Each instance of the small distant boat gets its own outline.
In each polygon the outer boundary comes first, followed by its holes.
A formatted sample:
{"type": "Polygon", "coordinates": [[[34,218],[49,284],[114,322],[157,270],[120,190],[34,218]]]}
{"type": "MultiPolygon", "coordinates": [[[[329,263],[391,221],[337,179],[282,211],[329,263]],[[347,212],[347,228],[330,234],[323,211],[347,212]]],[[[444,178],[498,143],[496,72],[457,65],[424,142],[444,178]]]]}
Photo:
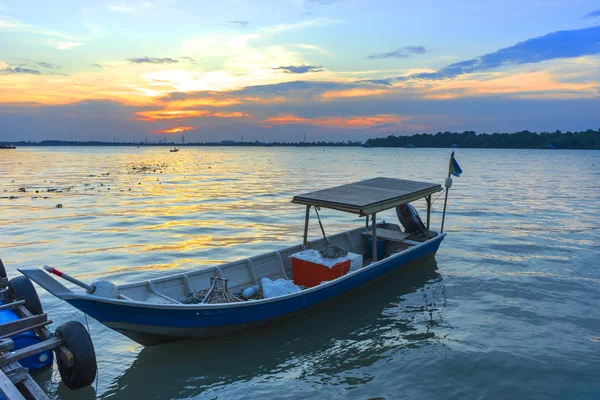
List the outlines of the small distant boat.
{"type": "Polygon", "coordinates": [[[366,143],[361,146],[364,148],[370,148],[374,147],[370,144],[369,144],[366,143]]]}
{"type": "Polygon", "coordinates": [[[17,148],[13,145],[7,144],[0,144],[0,149],[15,149],[17,148]]]}
{"type": "MultiPolygon", "coordinates": [[[[345,295],[367,284],[375,284],[378,279],[416,260],[434,256],[446,234],[430,230],[431,196],[443,189],[439,184],[380,177],[295,196],[291,202],[306,207],[304,242],[289,247],[215,266],[195,268],[168,276],[116,286],[107,281],[98,281],[90,286],[48,266],[43,268],[88,290],[70,290],[41,269],[31,268],[18,270],[55,296],[67,302],[112,329],[143,345],[148,346],[188,337],[212,337],[263,326],[295,315],[336,297],[345,295]],[[367,225],[329,236],[325,235],[318,212],[323,237],[317,240],[308,240],[308,224],[310,210],[313,206],[317,210],[322,207],[366,217],[367,225]],[[428,203],[426,225],[415,215],[412,221],[419,220],[422,230],[417,233],[402,231],[399,224],[376,221],[376,214],[424,198],[428,203]],[[211,303],[206,301],[216,289],[217,281],[225,285],[217,292],[235,296],[232,301],[211,303]],[[292,290],[270,296],[266,291],[275,284],[287,287],[292,286],[292,290]],[[246,292],[259,293],[262,287],[263,296],[245,302],[246,292]],[[100,283],[108,284],[110,295],[100,290],[100,283]],[[191,303],[187,301],[191,296],[198,301],[191,303]]],[[[402,226],[407,222],[399,217],[402,226]]]]}
{"type": "Polygon", "coordinates": [[[556,146],[552,144],[547,144],[543,147],[546,149],[556,149],[556,146]]]}
{"type": "Polygon", "coordinates": [[[417,147],[413,144],[408,144],[404,147],[407,148],[415,148],[417,147]]]}
{"type": "Polygon", "coordinates": [[[169,151],[171,152],[177,152],[180,150],[176,148],[174,148],[169,151]]]}

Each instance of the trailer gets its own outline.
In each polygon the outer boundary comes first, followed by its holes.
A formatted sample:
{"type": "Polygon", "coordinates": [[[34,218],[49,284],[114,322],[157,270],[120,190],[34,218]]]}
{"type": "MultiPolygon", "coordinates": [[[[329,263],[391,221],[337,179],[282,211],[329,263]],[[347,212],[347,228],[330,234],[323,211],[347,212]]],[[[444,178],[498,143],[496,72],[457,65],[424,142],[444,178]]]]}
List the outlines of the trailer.
{"type": "Polygon", "coordinates": [[[12,400],[29,399],[49,399],[29,374],[30,370],[52,367],[55,355],[62,382],[70,389],[74,390],[89,386],[96,379],[97,365],[93,344],[88,332],[80,322],[70,321],[60,325],[53,333],[47,328],[52,322],[44,311],[34,286],[26,276],[18,276],[9,280],[3,264],[0,259],[0,399],[12,400]]]}

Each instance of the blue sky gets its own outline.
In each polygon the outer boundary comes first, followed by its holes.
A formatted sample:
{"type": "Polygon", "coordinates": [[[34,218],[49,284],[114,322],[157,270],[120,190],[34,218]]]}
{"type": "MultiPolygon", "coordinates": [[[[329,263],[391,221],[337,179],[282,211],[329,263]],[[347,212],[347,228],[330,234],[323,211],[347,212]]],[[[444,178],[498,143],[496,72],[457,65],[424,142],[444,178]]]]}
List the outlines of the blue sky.
{"type": "Polygon", "coordinates": [[[465,1],[443,2],[357,1],[353,0],[215,1],[152,0],[144,1],[14,1],[0,0],[0,140],[111,140],[115,135],[122,140],[156,140],[171,136],[174,141],[184,132],[188,141],[237,139],[279,141],[297,140],[305,132],[315,140],[363,140],[369,137],[426,132],[474,130],[481,132],[528,130],[576,130],[600,127],[600,4],[596,1],[515,1],[493,2],[465,1]]]}

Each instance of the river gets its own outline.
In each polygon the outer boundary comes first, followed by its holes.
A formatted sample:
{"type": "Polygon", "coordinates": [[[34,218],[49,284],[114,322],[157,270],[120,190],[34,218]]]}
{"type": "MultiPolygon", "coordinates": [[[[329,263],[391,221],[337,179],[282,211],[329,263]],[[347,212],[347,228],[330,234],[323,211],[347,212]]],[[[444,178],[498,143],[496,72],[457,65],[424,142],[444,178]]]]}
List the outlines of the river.
{"type": "MultiPolygon", "coordinates": [[[[266,399],[526,398],[595,399],[600,397],[600,151],[456,149],[456,157],[464,172],[450,190],[445,230],[448,234],[434,260],[389,276],[379,282],[318,309],[263,329],[211,340],[187,340],[145,348],[87,317],[98,360],[99,374],[95,386],[72,393],[62,385],[56,367],[32,373],[34,378],[53,399],[215,399],[259,398],[266,399]]],[[[51,265],[88,282],[105,277],[116,283],[132,282],[239,259],[301,242],[305,208],[290,204],[292,195],[378,176],[443,182],[448,168],[449,149],[183,147],[177,154],[160,147],[33,147],[0,151],[0,255],[11,278],[18,274],[15,268],[51,265]]],[[[87,323],[84,314],[37,287],[43,306],[56,326],[71,319],[87,323]]],[[[327,234],[363,225],[364,219],[324,209],[321,213],[327,234]]],[[[435,200],[432,216],[434,230],[440,226],[443,196],[435,200]]],[[[314,219],[309,236],[319,237],[320,231],[314,219]]],[[[393,211],[379,217],[396,222],[393,211]]],[[[414,203],[423,216],[423,201],[414,203]]]]}

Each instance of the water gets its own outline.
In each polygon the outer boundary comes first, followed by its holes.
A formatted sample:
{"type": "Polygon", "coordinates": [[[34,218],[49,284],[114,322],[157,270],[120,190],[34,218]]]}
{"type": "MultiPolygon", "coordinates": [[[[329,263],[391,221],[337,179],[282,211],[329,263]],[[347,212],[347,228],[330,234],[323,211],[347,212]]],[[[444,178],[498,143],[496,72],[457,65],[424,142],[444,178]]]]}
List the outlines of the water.
{"type": "MultiPolygon", "coordinates": [[[[465,175],[454,179],[446,225],[447,236],[434,262],[418,265],[317,310],[261,330],[207,341],[187,340],[151,348],[142,347],[88,318],[99,364],[98,399],[260,398],[269,399],[340,398],[358,399],[435,398],[561,398],[596,399],[600,397],[600,244],[600,151],[473,150],[460,148],[456,154],[465,175]]],[[[118,283],[131,282],[246,257],[301,242],[304,208],[289,203],[292,195],[376,176],[399,177],[437,182],[445,178],[449,149],[279,148],[184,148],[177,154],[164,148],[125,148],[24,148],[2,151],[0,162],[0,254],[11,278],[19,267],[40,267],[46,263],[89,282],[105,276],[118,283]]],[[[62,385],[55,367],[33,375],[51,398],[78,399],[95,398],[95,387],[72,393],[62,385]]],[[[39,289],[42,302],[56,326],[69,320],[85,321],[82,313],[39,289]]],[[[326,232],[333,233],[363,224],[363,219],[323,209],[326,232]]],[[[443,197],[434,202],[433,223],[439,228],[443,197]]],[[[313,220],[310,237],[319,237],[318,224],[313,220]]],[[[395,222],[395,216],[388,212],[383,218],[395,222]]]]}

